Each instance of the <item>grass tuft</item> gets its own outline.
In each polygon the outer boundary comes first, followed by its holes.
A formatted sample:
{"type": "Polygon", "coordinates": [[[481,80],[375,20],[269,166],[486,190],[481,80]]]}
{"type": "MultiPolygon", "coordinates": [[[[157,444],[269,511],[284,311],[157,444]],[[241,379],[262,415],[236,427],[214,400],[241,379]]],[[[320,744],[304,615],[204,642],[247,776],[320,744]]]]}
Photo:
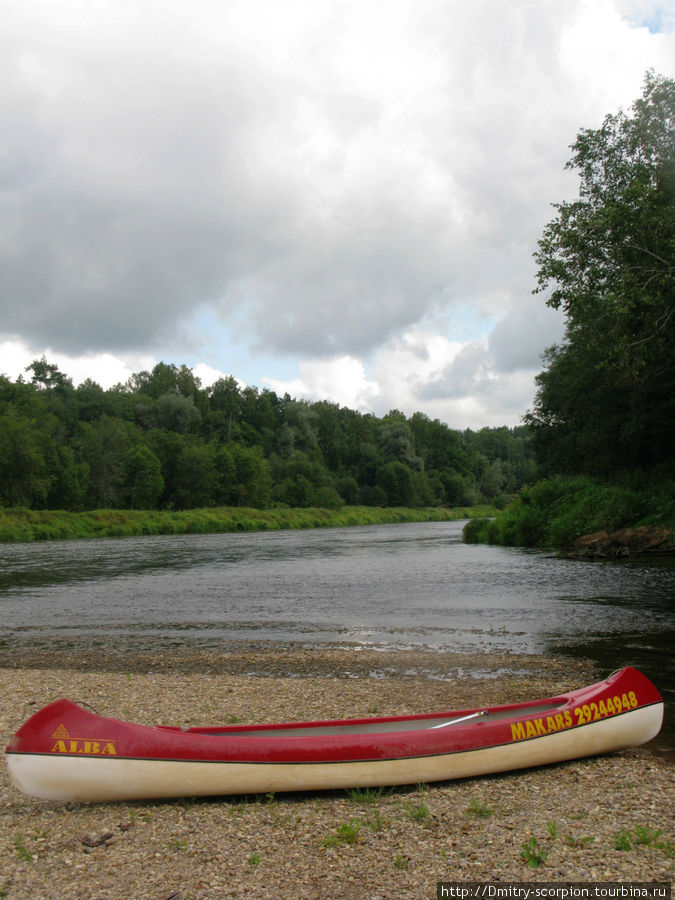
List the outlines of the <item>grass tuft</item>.
{"type": "Polygon", "coordinates": [[[335,834],[330,836],[324,840],[323,845],[328,848],[338,846],[340,843],[353,844],[357,842],[363,822],[359,820],[350,819],[348,823],[342,823],[337,826],[335,834]]]}
{"type": "Polygon", "coordinates": [[[494,810],[486,804],[474,798],[470,802],[469,807],[464,811],[469,815],[479,818],[487,818],[494,814],[494,810]]]}

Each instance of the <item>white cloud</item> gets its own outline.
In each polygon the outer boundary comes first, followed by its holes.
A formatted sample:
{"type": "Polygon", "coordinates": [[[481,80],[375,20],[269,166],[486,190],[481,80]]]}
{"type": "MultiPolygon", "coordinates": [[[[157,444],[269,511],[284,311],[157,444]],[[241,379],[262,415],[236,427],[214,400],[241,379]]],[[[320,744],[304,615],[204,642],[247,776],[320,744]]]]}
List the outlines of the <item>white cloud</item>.
{"type": "MultiPolygon", "coordinates": [[[[218,380],[228,378],[227,374],[204,363],[199,363],[192,368],[193,373],[200,381],[202,388],[207,388],[212,386],[218,380]]],[[[245,385],[239,381],[239,386],[243,388],[245,385]]]]}
{"type": "Polygon", "coordinates": [[[339,358],[304,360],[299,363],[300,378],[285,381],[263,376],[263,382],[278,394],[282,395],[288,393],[294,398],[315,401],[324,399],[350,408],[365,411],[372,410],[381,391],[379,385],[367,379],[363,363],[351,357],[345,356],[339,358]]]}
{"type": "Polygon", "coordinates": [[[373,373],[382,391],[378,412],[383,413],[395,406],[408,415],[419,410],[456,428],[479,428],[485,426],[518,425],[534,394],[533,376],[536,370],[519,368],[500,372],[486,338],[463,342],[453,342],[418,328],[407,333],[401,341],[393,342],[379,354],[373,373]]]}
{"type": "Polygon", "coordinates": [[[155,0],[59,0],[58,12],[38,0],[5,0],[0,28],[0,284],[0,338],[51,350],[101,382],[156,359],[207,364],[212,372],[226,371],[246,355],[246,382],[293,385],[300,397],[320,389],[358,405],[411,407],[457,416],[516,417],[512,407],[529,393],[523,386],[555,329],[530,298],[535,272],[532,253],[554,203],[576,192],[576,177],[563,168],[576,133],[638,98],[645,70],[674,74],[673,15],[655,0],[546,0],[512,3],[489,0],[450,4],[434,0],[289,0],[281,5],[255,0],[203,0],[168,6],[155,0]],[[228,340],[202,360],[197,356],[199,324],[220,319],[227,324],[228,340]],[[464,355],[448,379],[460,344],[464,355]]]}
{"type": "MultiPolygon", "coordinates": [[[[457,428],[509,425],[519,425],[534,396],[534,376],[541,368],[538,354],[519,341],[517,331],[524,318],[517,314],[501,321],[491,336],[469,341],[452,341],[422,326],[416,326],[380,348],[368,366],[352,357],[304,360],[299,363],[300,377],[285,380],[265,377],[263,382],[277,393],[312,401],[328,399],[341,405],[382,415],[395,408],[409,415],[420,410],[457,428]]],[[[554,324],[548,323],[547,346],[559,337],[560,319],[553,313],[554,324]]]]}
{"type": "Polygon", "coordinates": [[[57,365],[60,371],[69,377],[76,386],[88,379],[95,381],[105,389],[126,382],[133,373],[152,369],[158,360],[143,354],[127,354],[122,357],[108,353],[88,354],[73,356],[59,352],[50,347],[35,350],[19,339],[11,339],[0,342],[0,373],[14,380],[21,376],[30,381],[30,376],[26,372],[27,367],[35,360],[45,356],[49,363],[57,365]]]}

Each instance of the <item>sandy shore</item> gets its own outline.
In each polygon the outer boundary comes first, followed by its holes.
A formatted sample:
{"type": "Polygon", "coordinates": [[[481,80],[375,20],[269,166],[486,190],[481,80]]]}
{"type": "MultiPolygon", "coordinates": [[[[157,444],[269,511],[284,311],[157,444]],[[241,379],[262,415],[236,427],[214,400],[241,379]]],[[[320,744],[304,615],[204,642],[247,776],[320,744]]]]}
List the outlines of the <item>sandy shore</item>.
{"type": "MultiPolygon", "coordinates": [[[[505,775],[384,791],[378,796],[341,792],[101,805],[63,805],[26,798],[11,786],[3,760],[0,770],[0,897],[24,900],[55,898],[151,898],[155,900],[233,897],[284,898],[434,898],[438,881],[663,881],[672,878],[673,770],[666,758],[645,748],[612,756],[505,775]],[[537,868],[529,868],[520,852],[530,839],[542,858],[537,868]],[[629,849],[616,849],[618,832],[629,831],[629,849]]],[[[0,650],[0,740],[4,746],[15,729],[42,705],[61,696],[88,703],[99,712],[149,724],[220,724],[233,717],[245,722],[410,713],[534,698],[580,686],[602,675],[590,663],[532,656],[465,655],[417,651],[402,652],[253,644],[224,648],[186,645],[152,647],[5,647],[0,650]]]]}

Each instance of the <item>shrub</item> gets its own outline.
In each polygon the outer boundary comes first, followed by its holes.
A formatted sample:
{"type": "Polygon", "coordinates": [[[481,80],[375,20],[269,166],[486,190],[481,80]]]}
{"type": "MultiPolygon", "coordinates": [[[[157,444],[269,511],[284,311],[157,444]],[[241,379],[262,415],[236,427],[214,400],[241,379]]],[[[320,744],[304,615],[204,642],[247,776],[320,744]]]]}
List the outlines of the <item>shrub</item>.
{"type": "Polygon", "coordinates": [[[673,500],[667,486],[655,486],[651,484],[640,489],[623,484],[606,484],[585,476],[574,478],[553,477],[537,483],[523,490],[504,511],[499,512],[495,521],[480,520],[470,522],[464,529],[463,538],[466,543],[485,542],[506,545],[551,547],[564,550],[570,548],[576,539],[583,535],[601,531],[613,532],[622,528],[637,525],[643,520],[653,524],[660,521],[667,525],[673,520],[673,500]]]}
{"type": "Polygon", "coordinates": [[[474,518],[469,520],[463,529],[462,536],[463,542],[468,544],[483,543],[488,542],[488,529],[490,524],[490,520],[485,518],[474,518]]]}

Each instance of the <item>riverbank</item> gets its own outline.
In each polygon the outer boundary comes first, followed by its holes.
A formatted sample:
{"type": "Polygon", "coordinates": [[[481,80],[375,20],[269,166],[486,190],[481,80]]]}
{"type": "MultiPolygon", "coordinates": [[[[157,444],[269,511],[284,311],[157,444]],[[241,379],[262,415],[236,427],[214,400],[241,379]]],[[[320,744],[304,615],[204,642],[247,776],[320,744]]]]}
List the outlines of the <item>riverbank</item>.
{"type": "MultiPolygon", "coordinates": [[[[643,748],[614,755],[510,774],[377,792],[339,792],[101,805],[58,804],[28,799],[11,787],[4,765],[0,767],[0,894],[12,900],[60,898],[230,898],[411,898],[435,897],[437,881],[664,881],[672,877],[672,803],[672,769],[665,760],[643,748]]],[[[200,724],[399,714],[538,698],[588,683],[601,675],[589,661],[505,654],[466,654],[251,643],[223,650],[149,647],[141,654],[118,647],[97,647],[78,659],[43,650],[14,657],[6,646],[0,659],[0,741],[5,745],[12,732],[39,707],[61,695],[92,705],[98,712],[144,723],[200,724]]]]}
{"type": "Polygon", "coordinates": [[[576,540],[572,550],[566,554],[569,558],[606,558],[615,559],[628,557],[662,555],[675,556],[675,532],[656,526],[641,526],[633,528],[626,528],[611,532],[603,531],[586,535],[576,540]]]}
{"type": "Polygon", "coordinates": [[[309,508],[286,508],[262,509],[223,507],[173,511],[143,510],[98,510],[78,512],[0,508],[0,543],[158,535],[199,534],[370,525],[418,522],[450,521],[495,515],[496,510],[489,506],[446,508],[437,507],[415,508],[388,508],[361,506],[345,506],[339,509],[309,508]]]}
{"type": "Polygon", "coordinates": [[[569,477],[556,476],[536,483],[523,489],[504,510],[498,512],[494,518],[473,518],[464,529],[463,539],[467,543],[484,543],[557,550],[562,556],[612,558],[659,554],[675,555],[675,496],[672,482],[665,479],[635,487],[600,482],[585,476],[569,477]]]}

